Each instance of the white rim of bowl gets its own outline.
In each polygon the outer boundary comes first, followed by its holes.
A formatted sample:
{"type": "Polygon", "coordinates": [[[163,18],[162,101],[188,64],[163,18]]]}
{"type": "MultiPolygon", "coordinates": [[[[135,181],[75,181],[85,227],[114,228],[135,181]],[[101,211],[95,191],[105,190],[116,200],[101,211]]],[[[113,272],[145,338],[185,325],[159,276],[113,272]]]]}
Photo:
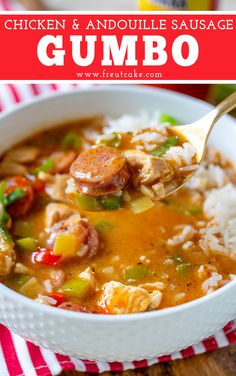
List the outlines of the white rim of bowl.
{"type": "MultiPolygon", "coordinates": [[[[236,286],[236,280],[233,280],[212,293],[196,299],[192,301],[172,307],[162,309],[148,312],[116,315],[108,314],[91,314],[60,309],[52,306],[45,305],[22,295],[9,288],[2,283],[0,283],[0,291],[12,298],[17,303],[23,304],[33,309],[40,310],[51,315],[60,316],[64,318],[71,318],[79,320],[92,321],[115,321],[127,321],[146,320],[150,318],[154,318],[158,319],[160,317],[180,313],[187,310],[201,305],[222,295],[228,290],[236,286]]],[[[142,93],[149,92],[158,93],[168,97],[170,96],[179,100],[180,97],[192,102],[193,100],[206,106],[208,109],[213,108],[213,106],[202,100],[181,93],[177,93],[168,89],[149,87],[143,87],[139,85],[132,86],[130,85],[110,85],[112,86],[102,85],[98,87],[79,88],[69,92],[64,92],[43,94],[39,97],[35,97],[25,101],[12,108],[5,111],[0,116],[0,124],[6,118],[35,104],[44,102],[53,99],[81,94],[90,92],[94,93],[98,93],[115,91],[138,92],[142,93]]],[[[233,120],[232,116],[226,115],[227,118],[233,120]]]]}

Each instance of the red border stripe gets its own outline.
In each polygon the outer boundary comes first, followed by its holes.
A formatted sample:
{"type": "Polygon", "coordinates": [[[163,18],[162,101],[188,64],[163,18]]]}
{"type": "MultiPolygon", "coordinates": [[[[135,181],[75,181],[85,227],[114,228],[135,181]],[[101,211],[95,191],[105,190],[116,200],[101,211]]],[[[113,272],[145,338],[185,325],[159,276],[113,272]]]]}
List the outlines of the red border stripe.
{"type": "Polygon", "coordinates": [[[85,366],[86,370],[86,372],[97,373],[99,373],[99,369],[97,363],[94,361],[90,361],[84,360],[83,362],[85,366]]]}
{"type": "Polygon", "coordinates": [[[34,84],[30,84],[30,88],[34,96],[35,95],[36,96],[40,94],[40,90],[38,86],[39,85],[34,84]]]}
{"type": "Polygon", "coordinates": [[[235,322],[233,321],[229,322],[223,329],[225,334],[226,334],[231,331],[235,329],[235,322]]]}
{"type": "Polygon", "coordinates": [[[172,361],[172,359],[171,355],[165,355],[158,357],[158,362],[161,363],[168,362],[172,361]]]}
{"type": "Polygon", "coordinates": [[[8,370],[11,376],[12,375],[23,375],[23,371],[19,362],[14,345],[10,331],[4,326],[0,324],[0,339],[2,347],[3,354],[5,359],[8,370]]]}
{"type": "Polygon", "coordinates": [[[56,91],[58,90],[58,85],[53,83],[52,83],[50,84],[49,85],[51,90],[56,91]]]}
{"type": "Polygon", "coordinates": [[[13,98],[16,103],[20,103],[21,101],[21,99],[15,85],[11,84],[7,84],[8,87],[11,93],[13,98]]]}
{"type": "Polygon", "coordinates": [[[111,362],[109,363],[110,371],[115,372],[122,372],[124,369],[123,364],[118,362],[111,362]]]}
{"type": "Polygon", "coordinates": [[[208,351],[212,351],[216,349],[218,349],[218,347],[219,347],[217,342],[215,338],[214,337],[210,337],[210,338],[203,340],[202,342],[207,352],[208,351]]]}
{"type": "Polygon", "coordinates": [[[29,352],[31,360],[34,366],[36,372],[38,376],[47,376],[51,375],[51,373],[43,357],[39,347],[30,342],[26,342],[29,352]]]}
{"type": "Polygon", "coordinates": [[[234,329],[228,330],[224,328],[224,332],[226,337],[230,344],[234,344],[236,341],[236,329],[234,329]]]}
{"type": "Polygon", "coordinates": [[[181,353],[184,358],[190,357],[195,355],[195,352],[193,347],[191,346],[186,349],[181,350],[181,353]]]}
{"type": "Polygon", "coordinates": [[[143,368],[148,367],[148,363],[147,360],[142,360],[140,361],[134,361],[133,363],[135,367],[136,368],[143,368]]]}
{"type": "Polygon", "coordinates": [[[75,366],[73,362],[71,360],[69,356],[67,356],[59,354],[55,354],[57,359],[61,366],[63,370],[69,370],[67,371],[75,370],[75,366]]]}

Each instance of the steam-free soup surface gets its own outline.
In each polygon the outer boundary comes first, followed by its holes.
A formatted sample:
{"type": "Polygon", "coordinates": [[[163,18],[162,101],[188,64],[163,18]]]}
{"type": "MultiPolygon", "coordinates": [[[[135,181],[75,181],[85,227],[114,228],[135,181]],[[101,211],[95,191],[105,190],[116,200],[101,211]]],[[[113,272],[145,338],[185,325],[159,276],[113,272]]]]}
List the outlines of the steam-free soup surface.
{"type": "MultiPolygon", "coordinates": [[[[85,150],[89,150],[103,134],[107,126],[105,118],[98,117],[67,124],[34,136],[8,151],[2,158],[0,165],[1,186],[0,199],[1,203],[0,238],[0,272],[3,283],[18,292],[42,303],[66,309],[90,313],[103,313],[112,314],[141,312],[174,306],[201,297],[214,291],[234,279],[236,272],[236,252],[227,223],[219,223],[227,213],[220,213],[220,220],[217,209],[218,201],[231,195],[231,205],[236,203],[236,191],[234,185],[234,167],[214,150],[209,151],[204,165],[190,184],[176,194],[161,200],[151,200],[149,186],[133,198],[127,187],[117,194],[100,198],[84,196],[71,191],[71,177],[69,173],[72,162],[85,150]],[[229,234],[228,239],[223,238],[226,230],[229,234]],[[99,201],[99,211],[93,210],[99,201]]],[[[164,158],[170,147],[173,156],[175,151],[179,153],[185,147],[181,144],[171,145],[163,153],[164,158]]],[[[120,135],[116,132],[115,138],[124,137],[124,132],[120,135]]],[[[156,148],[163,147],[163,143],[157,143],[156,148]]],[[[116,142],[110,147],[117,148],[116,142]]],[[[225,203],[224,211],[228,209],[225,203]]],[[[161,124],[157,121],[157,128],[161,124]]]]}

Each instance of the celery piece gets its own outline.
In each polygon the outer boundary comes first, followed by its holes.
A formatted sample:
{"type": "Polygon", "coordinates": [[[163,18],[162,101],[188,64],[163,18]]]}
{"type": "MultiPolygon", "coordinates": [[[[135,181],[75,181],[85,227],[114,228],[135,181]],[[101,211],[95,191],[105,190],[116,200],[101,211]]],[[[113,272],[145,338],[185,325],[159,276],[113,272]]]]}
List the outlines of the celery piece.
{"type": "Polygon", "coordinates": [[[66,134],[62,140],[61,145],[64,149],[68,150],[69,149],[78,150],[81,144],[81,139],[79,135],[74,132],[68,132],[70,133],[66,134]]]}
{"type": "Polygon", "coordinates": [[[125,275],[126,280],[131,279],[135,280],[145,278],[148,274],[148,268],[143,265],[134,265],[132,266],[127,268],[124,273],[125,275]]]}
{"type": "Polygon", "coordinates": [[[154,156],[159,157],[163,156],[167,151],[170,147],[178,145],[179,139],[179,138],[175,136],[171,136],[173,137],[168,138],[166,142],[161,145],[153,150],[151,154],[154,156]]]}
{"type": "Polygon", "coordinates": [[[121,140],[119,134],[115,132],[114,133],[113,132],[114,138],[107,143],[107,146],[118,148],[119,148],[121,144],[121,140]]]}
{"type": "Polygon", "coordinates": [[[98,201],[103,210],[116,210],[120,208],[121,207],[121,203],[122,197],[120,196],[106,196],[108,197],[98,198],[98,201]]]}
{"type": "Polygon", "coordinates": [[[25,197],[26,195],[26,191],[21,188],[16,188],[16,189],[9,193],[5,198],[5,206],[8,206],[21,199],[25,197]]]}
{"type": "Polygon", "coordinates": [[[26,238],[30,236],[31,235],[33,235],[34,231],[32,223],[28,221],[20,219],[14,222],[13,233],[13,235],[19,238],[26,238]]]}
{"type": "Polygon", "coordinates": [[[114,227],[110,222],[104,221],[99,221],[101,222],[97,222],[97,224],[95,226],[96,230],[101,233],[103,234],[111,231],[114,227]]]}
{"type": "Polygon", "coordinates": [[[73,279],[68,281],[62,286],[60,290],[66,295],[77,298],[79,299],[84,297],[88,291],[90,286],[90,281],[85,279],[79,278],[75,279],[73,279]]]}
{"type": "Polygon", "coordinates": [[[176,268],[177,273],[182,276],[184,276],[188,274],[190,270],[191,264],[192,263],[181,263],[183,264],[179,264],[176,268]]]}
{"type": "Polygon", "coordinates": [[[60,234],[56,236],[53,249],[53,254],[62,256],[62,258],[66,258],[75,257],[77,252],[78,247],[78,244],[76,236],[72,234],[60,234]]]}
{"type": "Polygon", "coordinates": [[[31,172],[32,174],[36,176],[41,172],[45,172],[49,171],[54,167],[54,163],[53,161],[49,159],[45,159],[43,162],[43,164],[31,172]]]}
{"type": "Polygon", "coordinates": [[[39,283],[35,277],[31,277],[27,282],[23,284],[19,290],[19,291],[21,294],[31,298],[36,298],[41,291],[42,291],[42,287],[39,283]]]}
{"type": "Polygon", "coordinates": [[[8,224],[10,217],[6,210],[5,205],[5,198],[4,194],[6,189],[6,183],[5,181],[1,181],[0,186],[0,222],[4,224],[8,224]]]}
{"type": "Polygon", "coordinates": [[[149,197],[145,196],[141,197],[140,197],[133,200],[129,203],[129,207],[132,212],[136,214],[142,213],[143,212],[153,207],[154,205],[153,201],[149,197]]]}
{"type": "Polygon", "coordinates": [[[27,275],[14,275],[9,281],[16,287],[20,287],[24,285],[24,284],[28,282],[31,277],[27,275]]]}
{"type": "Polygon", "coordinates": [[[177,118],[176,120],[174,117],[173,117],[165,113],[162,113],[159,118],[158,121],[159,119],[160,124],[167,123],[171,125],[172,126],[174,126],[178,124],[177,118]]]}
{"type": "Polygon", "coordinates": [[[96,211],[100,210],[100,207],[98,203],[96,198],[81,194],[77,194],[76,192],[75,197],[75,202],[77,207],[81,210],[87,210],[96,211]]]}
{"type": "Polygon", "coordinates": [[[98,144],[103,145],[110,147],[119,148],[121,144],[121,136],[116,132],[111,133],[113,134],[108,135],[100,136],[98,141],[97,142],[98,144]]]}
{"type": "Polygon", "coordinates": [[[23,238],[16,241],[16,244],[23,250],[27,251],[32,252],[36,251],[37,247],[37,243],[38,243],[36,239],[29,237],[25,238],[23,238]]]}
{"type": "Polygon", "coordinates": [[[2,238],[4,242],[11,244],[13,244],[13,240],[12,237],[8,231],[6,226],[5,223],[0,222],[0,244],[1,242],[1,238],[2,238]]]}

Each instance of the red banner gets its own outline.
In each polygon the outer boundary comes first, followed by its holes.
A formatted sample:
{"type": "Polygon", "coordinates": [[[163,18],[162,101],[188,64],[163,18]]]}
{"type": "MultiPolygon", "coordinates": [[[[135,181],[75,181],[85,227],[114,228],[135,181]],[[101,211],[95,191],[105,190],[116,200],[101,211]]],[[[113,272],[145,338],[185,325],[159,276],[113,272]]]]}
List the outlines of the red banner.
{"type": "Polygon", "coordinates": [[[1,13],[0,18],[1,49],[0,70],[0,80],[72,80],[105,82],[109,81],[124,82],[154,82],[159,83],[174,80],[182,82],[200,80],[212,80],[216,81],[225,80],[236,80],[235,57],[235,49],[236,31],[235,27],[236,13],[227,14],[218,12],[204,13],[183,12],[173,13],[131,13],[107,14],[31,12],[25,13],[9,13],[1,13]]]}

